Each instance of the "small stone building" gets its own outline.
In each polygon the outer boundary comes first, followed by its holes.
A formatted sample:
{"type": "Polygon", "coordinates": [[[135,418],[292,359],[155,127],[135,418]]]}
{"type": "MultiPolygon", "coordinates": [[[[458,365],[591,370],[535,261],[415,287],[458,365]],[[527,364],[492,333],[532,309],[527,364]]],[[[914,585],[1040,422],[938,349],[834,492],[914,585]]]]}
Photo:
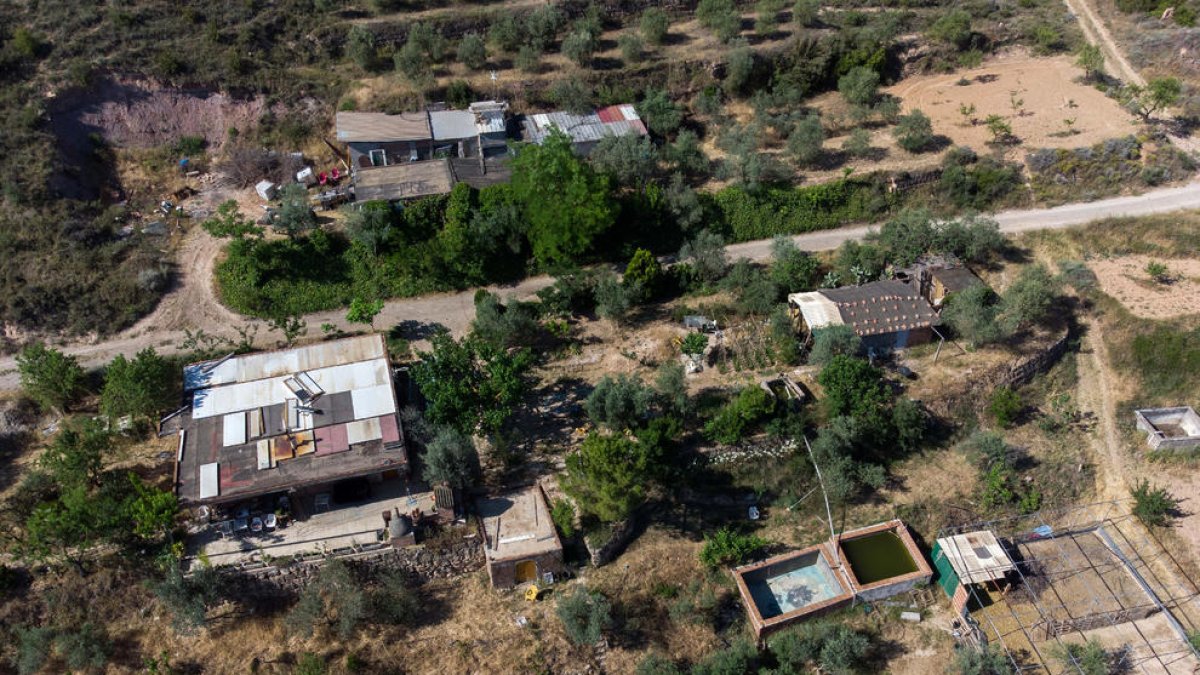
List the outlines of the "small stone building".
{"type": "Polygon", "coordinates": [[[493,498],[479,499],[476,504],[480,518],[488,573],[494,588],[507,589],[528,582],[544,582],[546,574],[558,575],[564,570],[562,545],[550,516],[550,512],[545,495],[539,485],[493,498]]]}

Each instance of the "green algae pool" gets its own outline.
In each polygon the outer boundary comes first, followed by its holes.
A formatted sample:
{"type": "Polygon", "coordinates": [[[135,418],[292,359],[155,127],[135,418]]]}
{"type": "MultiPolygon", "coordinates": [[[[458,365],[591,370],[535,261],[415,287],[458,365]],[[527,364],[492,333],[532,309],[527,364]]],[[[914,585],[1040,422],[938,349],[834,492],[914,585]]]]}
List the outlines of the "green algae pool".
{"type": "Polygon", "coordinates": [[[841,541],[841,547],[859,584],[864,586],[887,579],[919,571],[916,564],[900,537],[893,531],[889,530],[855,538],[841,541]]]}

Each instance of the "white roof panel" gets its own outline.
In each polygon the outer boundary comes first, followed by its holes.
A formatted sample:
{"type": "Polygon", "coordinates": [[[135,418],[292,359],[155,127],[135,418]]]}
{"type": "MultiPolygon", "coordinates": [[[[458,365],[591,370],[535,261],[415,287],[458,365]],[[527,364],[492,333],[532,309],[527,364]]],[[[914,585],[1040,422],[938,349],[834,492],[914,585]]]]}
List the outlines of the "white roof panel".
{"type": "Polygon", "coordinates": [[[220,360],[191,364],[186,367],[184,377],[186,389],[190,391],[200,388],[293,374],[303,371],[359,361],[382,358],[386,355],[383,342],[377,334],[319,343],[292,349],[236,356],[220,360]]]}
{"type": "MultiPolygon", "coordinates": [[[[282,381],[291,375],[284,376],[240,382],[195,391],[193,395],[193,418],[197,419],[283,403],[287,391],[282,381]]],[[[308,375],[328,394],[385,386],[390,382],[386,359],[379,359],[308,370],[308,375]]]]}
{"type": "Polygon", "coordinates": [[[367,388],[357,388],[351,392],[354,418],[357,420],[395,413],[396,409],[391,385],[386,383],[367,388]]]}
{"type": "Polygon", "coordinates": [[[201,499],[212,497],[219,496],[219,464],[215,462],[204,464],[199,467],[200,477],[200,483],[199,494],[201,499]]]}
{"type": "Polygon", "coordinates": [[[431,111],[429,115],[434,140],[457,140],[475,137],[478,133],[476,126],[476,116],[473,112],[459,110],[431,111]]]}
{"type": "Polygon", "coordinates": [[[803,315],[805,322],[810,330],[833,325],[840,325],[844,323],[837,305],[819,292],[806,292],[800,293],[788,294],[788,301],[798,307],[803,315]]]}
{"type": "Polygon", "coordinates": [[[381,439],[383,436],[379,418],[369,418],[346,423],[347,443],[351,445],[358,443],[381,439]]]}
{"type": "Polygon", "coordinates": [[[238,412],[230,414],[224,416],[222,424],[223,438],[223,446],[227,447],[246,443],[246,412],[238,412]]]}

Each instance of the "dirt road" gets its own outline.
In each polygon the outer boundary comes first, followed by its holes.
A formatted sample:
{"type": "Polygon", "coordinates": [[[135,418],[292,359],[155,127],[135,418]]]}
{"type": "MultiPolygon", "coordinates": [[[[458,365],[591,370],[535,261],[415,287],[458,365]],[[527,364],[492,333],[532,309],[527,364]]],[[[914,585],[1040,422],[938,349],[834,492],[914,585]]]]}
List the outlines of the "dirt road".
{"type": "MultiPolygon", "coordinates": [[[[239,328],[259,324],[258,344],[270,344],[276,337],[267,333],[263,321],[234,314],[219,304],[212,287],[212,271],[222,243],[196,227],[187,236],[181,250],[184,271],[175,290],[165,296],[154,311],[131,328],[102,341],[91,343],[77,342],[57,345],[88,367],[98,367],[118,354],[130,355],[150,345],[165,353],[175,352],[185,337],[184,329],[203,329],[206,333],[236,339],[239,328]]],[[[994,215],[1004,233],[1013,234],[1031,230],[1070,227],[1109,217],[1140,215],[1200,208],[1200,182],[1184,186],[1157,190],[1136,196],[1115,198],[1046,209],[1004,212],[994,215]]],[[[404,321],[420,324],[439,324],[461,335],[474,317],[473,290],[393,300],[387,303],[376,321],[376,326],[391,326],[404,321]]],[[[871,226],[857,226],[794,236],[797,246],[810,251],[832,250],[848,240],[862,239],[871,226]]],[[[553,280],[541,275],[513,285],[488,287],[503,297],[528,298],[553,280]]],[[[769,259],[771,240],[760,240],[728,246],[729,258],[769,259]]],[[[348,330],[343,309],[306,316],[310,334],[316,334],[325,322],[348,330]]],[[[18,385],[14,357],[0,358],[0,390],[14,390],[18,385]]]]}
{"type": "MultiPolygon", "coordinates": [[[[1076,19],[1089,43],[1099,46],[1104,56],[1108,74],[1130,84],[1145,87],[1147,82],[1129,62],[1107,28],[1103,20],[1092,7],[1092,0],[1063,0],[1076,19]]],[[[1200,152],[1200,140],[1169,133],[1166,135],[1176,147],[1183,151],[1194,154],[1200,152]]]]}

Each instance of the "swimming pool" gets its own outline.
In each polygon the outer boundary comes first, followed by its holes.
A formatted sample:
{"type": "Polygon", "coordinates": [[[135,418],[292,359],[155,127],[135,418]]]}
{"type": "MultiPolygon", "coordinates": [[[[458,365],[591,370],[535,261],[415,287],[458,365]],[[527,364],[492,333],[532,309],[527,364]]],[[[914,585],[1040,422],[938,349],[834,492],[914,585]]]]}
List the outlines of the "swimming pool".
{"type": "Polygon", "coordinates": [[[845,588],[836,578],[828,563],[817,552],[766,568],[757,574],[747,575],[747,586],[764,619],[795,611],[811,605],[822,603],[845,593],[845,588]]]}

